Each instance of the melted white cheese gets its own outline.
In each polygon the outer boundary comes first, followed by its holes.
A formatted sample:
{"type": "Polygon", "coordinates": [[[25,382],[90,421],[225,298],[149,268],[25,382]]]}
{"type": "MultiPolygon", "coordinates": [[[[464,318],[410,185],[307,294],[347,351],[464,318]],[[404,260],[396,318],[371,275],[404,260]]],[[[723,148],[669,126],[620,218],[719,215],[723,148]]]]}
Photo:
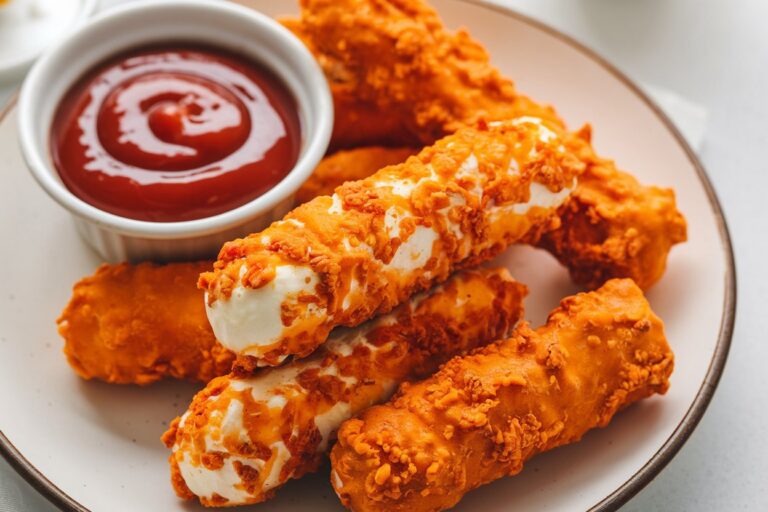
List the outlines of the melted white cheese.
{"type": "MultiPolygon", "coordinates": [[[[281,265],[275,268],[275,277],[268,284],[256,289],[248,288],[240,284],[236,285],[229,299],[221,298],[209,306],[206,295],[206,312],[216,338],[227,348],[237,353],[249,354],[249,350],[274,343],[280,339],[285,327],[281,320],[281,309],[284,302],[296,301],[298,293],[314,294],[316,285],[319,281],[317,274],[307,266],[281,265]]],[[[326,314],[325,308],[316,307],[306,309],[306,315],[322,316],[326,314]]],[[[241,268],[241,278],[246,270],[245,263],[241,268]]]]}
{"type": "Polygon", "coordinates": [[[330,214],[343,214],[343,207],[341,199],[335,192],[331,197],[332,199],[332,205],[329,207],[328,212],[330,214]]]}
{"type": "Polygon", "coordinates": [[[439,237],[438,233],[432,228],[420,225],[418,225],[408,239],[402,242],[396,251],[390,262],[384,266],[385,268],[402,272],[412,272],[423,267],[432,256],[433,244],[439,237]]]}

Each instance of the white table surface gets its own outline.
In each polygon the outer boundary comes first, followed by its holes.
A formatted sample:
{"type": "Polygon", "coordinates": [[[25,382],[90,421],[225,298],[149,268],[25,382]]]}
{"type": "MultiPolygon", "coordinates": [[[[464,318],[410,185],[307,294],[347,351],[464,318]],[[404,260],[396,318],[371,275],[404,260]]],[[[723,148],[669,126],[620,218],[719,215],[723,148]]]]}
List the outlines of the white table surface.
{"type": "MultiPolygon", "coordinates": [[[[621,510],[626,511],[670,510],[683,511],[768,510],[768,369],[763,367],[768,361],[768,316],[762,311],[768,302],[768,266],[765,261],[768,250],[768,214],[760,209],[767,204],[762,190],[768,189],[768,171],[763,153],[768,145],[768,29],[768,1],[760,0],[498,0],[564,31],[598,52],[638,82],[653,84],[676,92],[709,110],[709,120],[699,154],[722,202],[734,242],[739,282],[737,322],[729,360],[719,387],[701,423],[674,460],[653,481],[621,510]]],[[[53,511],[53,507],[30,487],[0,457],[0,512],[53,511]]],[[[0,84],[0,104],[4,103],[18,84],[0,84]]],[[[128,0],[101,0],[102,8],[128,0]]]]}

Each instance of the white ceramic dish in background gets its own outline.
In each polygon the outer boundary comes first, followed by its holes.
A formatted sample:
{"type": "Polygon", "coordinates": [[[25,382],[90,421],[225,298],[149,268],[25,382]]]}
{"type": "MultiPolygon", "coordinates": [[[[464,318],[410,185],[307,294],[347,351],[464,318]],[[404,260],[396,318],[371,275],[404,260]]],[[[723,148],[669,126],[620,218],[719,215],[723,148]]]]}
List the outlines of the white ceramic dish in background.
{"type": "Polygon", "coordinates": [[[0,7],[0,83],[18,80],[41,53],[69,31],[75,29],[94,13],[97,6],[97,0],[10,0],[0,7]]]}
{"type": "Polygon", "coordinates": [[[227,2],[214,2],[198,0],[154,0],[127,4],[96,17],[38,60],[23,84],[19,98],[19,137],[23,155],[34,177],[48,194],[72,214],[80,235],[108,261],[189,259],[215,256],[222,244],[245,233],[258,231],[284,215],[292,207],[294,193],[309,176],[325,152],[332,130],[333,106],[326,80],[314,58],[293,34],[269,17],[250,9],[227,2]],[[239,207],[218,215],[191,221],[158,223],[125,218],[96,208],[71,193],[62,182],[50,159],[49,134],[51,121],[61,98],[75,81],[87,71],[110,56],[135,47],[177,41],[212,45],[232,50],[258,61],[276,73],[292,93],[298,106],[302,135],[299,158],[292,171],[277,185],[262,195],[239,207]]]}
{"type": "MultiPolygon", "coordinates": [[[[456,509],[460,511],[569,511],[614,509],[651,479],[680,447],[701,417],[722,371],[733,325],[734,279],[730,243],[717,202],[696,159],[665,118],[629,82],[601,60],[563,36],[511,12],[449,0],[432,0],[450,27],[464,26],[489,49],[494,63],[526,93],[555,105],[572,127],[587,121],[594,123],[596,147],[645,182],[675,187],[680,207],[689,220],[689,242],[673,249],[666,275],[648,294],[654,310],[665,320],[669,340],[676,353],[676,367],[669,394],[642,402],[618,415],[608,428],[591,432],[581,442],[532,459],[521,474],[471,492],[456,509]]],[[[7,268],[0,298],[0,387],[11,392],[0,393],[0,444],[11,462],[51,499],[66,510],[157,511],[203,510],[196,505],[178,502],[168,483],[167,451],[157,440],[171,418],[183,411],[197,386],[172,381],[148,388],[118,387],[78,380],[64,362],[53,321],[69,297],[71,284],[94,269],[100,259],[80,243],[66,215],[42,194],[23,170],[13,128],[15,113],[12,109],[0,123],[0,200],[5,215],[0,216],[0,259],[7,268]]],[[[544,252],[518,246],[499,258],[532,290],[526,304],[529,319],[538,324],[561,297],[574,291],[565,272],[544,252]]],[[[340,510],[325,469],[279,491],[276,500],[242,510],[286,512],[340,510]]],[[[294,2],[251,1],[271,15],[295,12],[294,2]]]]}

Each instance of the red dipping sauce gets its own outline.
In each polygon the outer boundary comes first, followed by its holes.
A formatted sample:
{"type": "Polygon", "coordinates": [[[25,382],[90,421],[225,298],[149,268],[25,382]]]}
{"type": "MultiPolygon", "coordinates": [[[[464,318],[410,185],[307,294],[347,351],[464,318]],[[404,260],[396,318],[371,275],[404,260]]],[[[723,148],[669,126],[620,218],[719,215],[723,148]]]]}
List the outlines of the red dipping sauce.
{"type": "Polygon", "coordinates": [[[67,92],[57,109],[50,132],[52,160],[67,189],[84,201],[107,212],[134,219],[163,222],[198,219],[222,213],[242,205],[270,190],[290,172],[298,158],[301,137],[297,106],[286,86],[270,71],[244,57],[218,49],[180,46],[136,50],[113,58],[90,71],[67,92]]]}

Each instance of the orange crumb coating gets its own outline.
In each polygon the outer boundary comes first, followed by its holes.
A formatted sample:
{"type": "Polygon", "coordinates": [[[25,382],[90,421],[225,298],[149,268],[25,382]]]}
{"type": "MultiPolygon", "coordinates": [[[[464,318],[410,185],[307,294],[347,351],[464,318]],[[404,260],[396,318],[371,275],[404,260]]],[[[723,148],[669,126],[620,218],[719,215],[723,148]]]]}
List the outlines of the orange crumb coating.
{"type": "Polygon", "coordinates": [[[173,487],[181,498],[197,498],[205,506],[226,506],[259,502],[270,498],[283,483],[317,469],[340,423],[369,406],[386,400],[401,381],[429,376],[446,359],[508,334],[522,315],[522,301],[527,289],[511,277],[506,269],[481,269],[457,274],[440,286],[412,299],[390,313],[351,330],[335,331],[327,342],[307,358],[293,361],[280,367],[265,369],[245,379],[230,375],[215,379],[195,397],[187,412],[172,423],[163,440],[173,451],[170,460],[173,487]],[[200,472],[210,481],[206,484],[199,484],[200,472]]]}
{"type": "MultiPolygon", "coordinates": [[[[273,340],[259,341],[240,351],[236,364],[251,371],[256,366],[279,364],[288,355],[305,356],[321,344],[334,326],[354,326],[378,314],[385,313],[415,293],[445,280],[456,269],[474,266],[489,259],[513,243],[539,238],[541,232],[557,226],[556,204],[538,206],[530,191],[536,187],[563,201],[585,166],[578,156],[585,146],[581,139],[560,133],[555,126],[530,117],[511,121],[486,124],[461,129],[399,165],[386,167],[365,180],[347,183],[337,189],[333,197],[322,196],[300,206],[262,232],[224,244],[213,271],[202,274],[198,285],[208,292],[209,319],[217,301],[232,301],[234,290],[260,289],[274,279],[279,266],[312,270],[318,281],[312,292],[286,298],[281,307],[282,334],[273,340]],[[429,246],[419,251],[411,244],[426,240],[429,246]]],[[[219,340],[227,347],[229,341],[217,331],[219,340]]]]}
{"type": "Polygon", "coordinates": [[[677,209],[674,190],[642,185],[632,176],[617,169],[612,162],[594,157],[589,163],[574,192],[558,213],[562,224],[560,228],[544,233],[539,245],[557,257],[568,268],[575,283],[594,289],[610,278],[632,278],[642,289],[648,289],[662,277],[666,268],[667,256],[673,246],[687,240],[687,227],[685,219],[677,209]]]}
{"type": "Polygon", "coordinates": [[[334,106],[334,125],[330,145],[332,151],[340,149],[374,145],[395,146],[423,146],[418,138],[408,131],[403,119],[385,112],[374,102],[363,100],[358,92],[358,83],[354,80],[341,62],[317,48],[305,32],[303,23],[297,19],[284,18],[279,21],[301,39],[313,54],[325,73],[332,95],[334,106]]]}
{"type": "Polygon", "coordinates": [[[558,121],[557,116],[550,107],[538,105],[516,91],[513,83],[492,66],[486,49],[463,30],[452,33],[446,30],[436,12],[423,2],[374,0],[302,0],[300,20],[283,20],[284,24],[300,37],[317,58],[329,81],[339,116],[335,121],[332,147],[352,147],[375,144],[420,146],[431,144],[439,138],[481,118],[497,120],[527,115],[558,121]]]}
{"type": "Polygon", "coordinates": [[[324,158],[318,165],[311,176],[296,193],[296,200],[297,204],[305,203],[320,195],[332,195],[336,188],[346,182],[365,179],[384,167],[404,162],[409,156],[417,154],[418,150],[410,148],[392,148],[376,146],[339,151],[324,158]]]}
{"type": "MultiPolygon", "coordinates": [[[[339,114],[336,120],[332,145],[338,148],[366,144],[409,145],[428,144],[479,118],[491,120],[527,115],[545,118],[564,127],[553,109],[536,103],[516,91],[511,81],[502,76],[491,64],[487,51],[463,30],[453,33],[446,30],[436,12],[421,0],[303,0],[300,19],[284,21],[307,45],[319,61],[328,79],[339,114]]],[[[670,190],[641,186],[612,162],[598,157],[593,151],[592,160],[570,203],[562,208],[562,225],[542,242],[568,269],[579,284],[593,288],[612,277],[630,277],[646,290],[663,275],[670,247],[686,240],[686,225],[670,190]]]]}
{"type": "Polygon", "coordinates": [[[661,320],[652,312],[640,289],[630,280],[610,280],[599,290],[566,298],[551,314],[546,324],[535,331],[521,323],[510,339],[479,349],[471,355],[452,359],[430,378],[415,384],[404,384],[388,404],[370,408],[357,418],[345,422],[338,432],[338,442],[331,452],[332,468],[331,481],[343,504],[354,511],[436,511],[453,507],[468,491],[497,479],[521,472],[524,462],[539,453],[579,440],[589,429],[606,426],[617,411],[634,402],[657,393],[667,392],[674,357],[667,343],[661,320]]]}
{"type": "Polygon", "coordinates": [[[209,325],[204,308],[203,294],[195,286],[197,275],[210,266],[209,262],[158,265],[146,263],[137,265],[103,265],[92,275],[76,283],[70,301],[57,320],[59,333],[65,340],[64,351],[70,364],[77,374],[86,379],[97,379],[112,383],[146,385],[165,377],[203,381],[207,381],[230,370],[235,355],[218,344],[209,325]]]}

